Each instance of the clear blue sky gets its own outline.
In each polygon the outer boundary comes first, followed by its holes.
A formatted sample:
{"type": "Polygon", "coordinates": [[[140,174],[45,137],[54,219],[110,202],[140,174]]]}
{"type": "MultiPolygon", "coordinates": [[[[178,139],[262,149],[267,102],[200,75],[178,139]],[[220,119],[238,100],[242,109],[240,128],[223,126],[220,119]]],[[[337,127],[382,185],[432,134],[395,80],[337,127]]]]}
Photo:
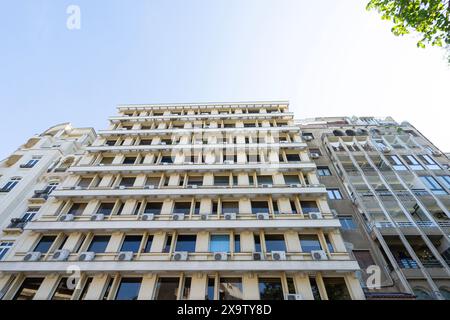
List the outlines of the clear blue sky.
{"type": "Polygon", "coordinates": [[[444,151],[450,151],[450,141],[448,132],[450,72],[439,50],[418,50],[413,37],[397,38],[390,33],[390,24],[364,9],[366,1],[337,0],[321,1],[284,0],[70,0],[2,0],[0,8],[0,104],[2,124],[0,132],[4,138],[0,147],[0,158],[7,156],[30,136],[58,123],[69,122],[78,127],[107,128],[107,117],[116,113],[115,106],[122,103],[141,103],[264,100],[290,100],[297,117],[348,115],[391,115],[399,121],[408,120],[414,124],[444,151]],[[70,31],[66,27],[66,9],[71,3],[81,7],[81,30],[70,31]]]}

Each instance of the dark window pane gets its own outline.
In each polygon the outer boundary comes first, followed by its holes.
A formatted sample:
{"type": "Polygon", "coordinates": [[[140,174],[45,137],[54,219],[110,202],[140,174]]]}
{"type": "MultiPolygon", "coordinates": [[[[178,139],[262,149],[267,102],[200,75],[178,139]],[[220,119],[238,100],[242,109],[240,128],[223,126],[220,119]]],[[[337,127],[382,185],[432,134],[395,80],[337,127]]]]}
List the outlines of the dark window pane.
{"type": "Polygon", "coordinates": [[[145,253],[149,253],[151,250],[152,243],[153,239],[153,235],[149,235],[147,239],[147,240],[144,251],[145,253]]]}
{"type": "Polygon", "coordinates": [[[314,299],[315,300],[322,300],[321,298],[319,289],[316,281],[315,278],[311,277],[310,280],[310,284],[311,286],[314,299]]]}
{"type": "Polygon", "coordinates": [[[327,293],[329,300],[351,300],[351,297],[347,288],[344,278],[323,278],[324,283],[327,293]]]}
{"type": "Polygon", "coordinates": [[[145,208],[144,213],[149,214],[160,214],[162,207],[162,203],[157,203],[149,202],[151,203],[147,203],[145,208]]]}
{"type": "Polygon", "coordinates": [[[32,300],[43,281],[45,279],[43,278],[26,278],[15,295],[13,299],[14,300],[32,300]]]}
{"type": "Polygon", "coordinates": [[[177,299],[177,295],[179,284],[179,278],[159,278],[156,286],[155,299],[156,300],[175,300],[177,299]]]}
{"type": "Polygon", "coordinates": [[[266,235],[265,238],[266,250],[267,252],[276,251],[286,251],[286,247],[285,240],[283,235],[266,235]]]}
{"type": "Polygon", "coordinates": [[[131,251],[135,253],[137,253],[139,250],[142,239],[142,236],[136,236],[132,235],[134,236],[126,236],[124,240],[120,251],[131,251]]]}
{"type": "Polygon", "coordinates": [[[281,279],[277,278],[260,278],[259,281],[259,285],[260,299],[263,300],[284,300],[284,296],[281,281],[281,279]]]}
{"type": "Polygon", "coordinates": [[[80,295],[79,300],[84,300],[86,296],[91,284],[93,280],[93,277],[89,277],[86,281],[82,291],[80,295]]]}
{"type": "Polygon", "coordinates": [[[316,201],[300,201],[301,206],[303,213],[318,212],[319,212],[319,210],[316,201]]]}
{"type": "Polygon", "coordinates": [[[104,253],[109,242],[110,238],[110,236],[94,236],[89,246],[87,251],[91,251],[97,253],[104,253]]]}
{"type": "Polygon", "coordinates": [[[115,300],[137,300],[142,280],[142,278],[123,278],[120,283],[119,287],[116,294],[115,300]]]}
{"type": "Polygon", "coordinates": [[[37,245],[34,250],[36,252],[47,253],[52,245],[56,238],[56,236],[43,236],[37,245]]]}
{"type": "Polygon", "coordinates": [[[53,295],[52,300],[70,300],[74,292],[74,290],[73,289],[69,289],[67,284],[68,278],[62,278],[59,283],[53,295]]]}
{"type": "Polygon", "coordinates": [[[214,300],[215,292],[215,279],[213,278],[209,278],[208,281],[207,294],[205,298],[205,300],[214,300]]]}
{"type": "Polygon", "coordinates": [[[180,251],[195,252],[196,240],[196,235],[179,235],[177,238],[176,246],[175,251],[180,251]]]}
{"type": "Polygon", "coordinates": [[[318,238],[316,235],[301,235],[299,236],[302,250],[302,252],[310,252],[314,250],[322,250],[319,239],[318,238]]]}

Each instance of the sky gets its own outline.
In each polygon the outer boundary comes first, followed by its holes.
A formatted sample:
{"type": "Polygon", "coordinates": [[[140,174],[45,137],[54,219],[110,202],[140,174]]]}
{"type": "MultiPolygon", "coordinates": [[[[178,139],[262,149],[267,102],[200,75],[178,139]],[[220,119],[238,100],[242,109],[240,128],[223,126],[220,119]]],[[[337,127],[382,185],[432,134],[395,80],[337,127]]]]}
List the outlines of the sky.
{"type": "Polygon", "coordinates": [[[127,104],[281,100],[288,100],[296,118],[327,116],[391,116],[399,122],[406,120],[414,125],[443,151],[450,151],[450,136],[447,129],[449,117],[450,68],[445,61],[442,51],[435,48],[417,49],[415,36],[396,37],[390,33],[391,25],[376,13],[364,10],[367,1],[341,0],[307,1],[303,0],[65,0],[2,0],[0,9],[0,134],[4,137],[0,146],[0,158],[5,158],[31,137],[58,123],[71,122],[74,127],[93,127],[97,130],[108,128],[108,117],[116,114],[116,105],[127,104]],[[69,5],[78,5],[81,15],[80,29],[70,30],[66,25],[69,15],[66,11],[69,5]]]}

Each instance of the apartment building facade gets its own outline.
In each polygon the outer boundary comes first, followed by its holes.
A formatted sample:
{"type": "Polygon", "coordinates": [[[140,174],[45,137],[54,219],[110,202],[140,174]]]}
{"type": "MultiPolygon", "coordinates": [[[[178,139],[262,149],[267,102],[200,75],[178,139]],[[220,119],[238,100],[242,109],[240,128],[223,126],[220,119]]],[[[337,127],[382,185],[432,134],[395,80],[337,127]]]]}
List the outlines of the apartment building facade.
{"type": "Polygon", "coordinates": [[[286,101],[253,103],[143,105],[125,105],[118,108],[119,114],[110,118],[110,126],[99,133],[92,145],[84,148],[84,153],[65,173],[65,178],[50,195],[33,220],[28,222],[0,264],[0,288],[3,299],[119,300],[126,299],[154,300],[175,299],[181,300],[302,299],[365,299],[357,271],[361,268],[343,240],[339,218],[328,205],[326,188],[318,179],[316,166],[286,101]]]}
{"type": "Polygon", "coordinates": [[[364,269],[372,264],[379,266],[382,278],[380,291],[368,290],[367,297],[382,292],[385,296],[398,297],[412,295],[418,299],[450,299],[450,275],[449,271],[450,253],[448,242],[450,229],[449,158],[436,147],[413,126],[406,122],[400,124],[391,119],[330,117],[303,120],[298,122],[304,138],[308,143],[309,149],[316,161],[321,182],[326,185],[329,197],[330,207],[336,210],[343,226],[342,234],[362,269],[362,276],[365,280],[369,276],[364,269]]]}

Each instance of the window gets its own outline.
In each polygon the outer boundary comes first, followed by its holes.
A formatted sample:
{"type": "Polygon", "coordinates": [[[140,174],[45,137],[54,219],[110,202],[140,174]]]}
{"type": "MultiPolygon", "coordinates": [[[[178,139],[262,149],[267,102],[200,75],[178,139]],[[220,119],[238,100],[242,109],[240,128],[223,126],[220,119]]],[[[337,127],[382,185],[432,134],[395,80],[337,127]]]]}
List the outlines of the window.
{"type": "Polygon", "coordinates": [[[176,214],[184,214],[188,215],[190,213],[191,203],[189,202],[176,202],[174,206],[173,213],[176,214]]]}
{"type": "Polygon", "coordinates": [[[122,187],[133,187],[136,180],[136,178],[134,177],[123,177],[120,182],[119,186],[122,187]]]}
{"type": "Polygon", "coordinates": [[[299,235],[300,242],[302,250],[302,252],[306,252],[309,253],[314,250],[322,250],[322,248],[319,239],[317,235],[299,235]]]}
{"type": "Polygon", "coordinates": [[[101,203],[97,211],[97,214],[101,214],[106,215],[106,216],[111,215],[113,209],[115,204],[113,203],[101,203]]]}
{"type": "Polygon", "coordinates": [[[278,251],[286,251],[286,246],[285,242],[284,235],[265,235],[265,240],[266,250],[267,252],[278,251]]]}
{"type": "Polygon", "coordinates": [[[273,183],[273,179],[271,175],[261,175],[257,177],[258,183],[260,185],[272,185],[273,183]]]}
{"type": "Polygon", "coordinates": [[[394,170],[399,171],[403,171],[407,170],[406,165],[405,167],[401,161],[400,161],[399,157],[394,155],[390,155],[389,157],[388,155],[388,159],[392,166],[393,166],[394,170]]]}
{"type": "Polygon", "coordinates": [[[331,200],[340,200],[342,199],[342,195],[339,189],[327,189],[328,197],[331,200]]]}
{"type": "Polygon", "coordinates": [[[228,175],[226,176],[214,176],[214,185],[217,186],[229,186],[230,182],[230,179],[228,175]]]}
{"type": "Polygon", "coordinates": [[[159,278],[156,285],[155,294],[155,300],[176,300],[177,298],[177,294],[179,287],[179,278],[159,278]]]}
{"type": "Polygon", "coordinates": [[[344,278],[323,278],[324,285],[328,296],[329,301],[330,300],[351,300],[351,297],[346,285],[345,280],[344,278]]]}
{"type": "Polygon", "coordinates": [[[253,201],[251,202],[252,208],[252,212],[253,214],[262,213],[269,213],[269,206],[267,201],[253,201]]]}
{"type": "Polygon", "coordinates": [[[177,238],[175,251],[180,251],[195,252],[196,240],[196,235],[178,235],[177,238]]]}
{"type": "Polygon", "coordinates": [[[148,253],[151,252],[151,248],[153,240],[153,235],[149,235],[147,238],[147,239],[144,249],[144,253],[148,253]]]}
{"type": "Polygon", "coordinates": [[[90,185],[93,179],[91,178],[81,178],[78,184],[78,187],[84,188],[88,188],[90,185]]]}
{"type": "Polygon", "coordinates": [[[124,164],[135,164],[135,163],[137,159],[137,157],[125,157],[123,163],[124,164]]]}
{"type": "Polygon", "coordinates": [[[22,168],[32,168],[38,163],[41,158],[42,157],[32,157],[34,158],[30,159],[27,163],[20,166],[22,168]]]}
{"type": "Polygon", "coordinates": [[[194,185],[197,186],[202,186],[203,184],[203,176],[189,176],[188,179],[187,185],[190,186],[194,185]]]}
{"type": "Polygon", "coordinates": [[[98,236],[94,236],[89,246],[87,251],[92,252],[99,253],[103,253],[105,252],[110,239],[110,236],[100,236],[96,235],[98,236]]]}
{"type": "Polygon", "coordinates": [[[145,207],[144,212],[146,214],[152,214],[159,215],[161,211],[162,207],[162,203],[160,202],[148,202],[145,207]]]}
{"type": "Polygon", "coordinates": [[[317,167],[317,172],[319,176],[330,176],[332,175],[330,169],[328,167],[324,166],[320,167],[317,167]]]}
{"type": "Polygon", "coordinates": [[[239,211],[239,203],[237,202],[222,202],[222,214],[229,213],[238,213],[239,211]]]}
{"type": "Polygon", "coordinates": [[[144,146],[150,145],[152,144],[152,140],[150,139],[141,139],[139,143],[139,145],[144,146]]]}
{"type": "Polygon", "coordinates": [[[428,291],[424,289],[420,288],[413,288],[413,291],[415,295],[417,300],[431,300],[433,299],[428,291]]]}
{"type": "Polygon", "coordinates": [[[115,146],[118,140],[106,140],[105,145],[108,146],[115,146]]]}
{"type": "Polygon", "coordinates": [[[339,217],[339,219],[341,223],[343,229],[346,230],[353,230],[357,229],[357,227],[352,217],[339,217]]]}
{"type": "Polygon", "coordinates": [[[219,300],[243,300],[243,292],[242,279],[240,278],[220,278],[219,283],[219,300]]]}
{"type": "Polygon", "coordinates": [[[260,297],[261,300],[284,300],[283,288],[282,287],[281,279],[277,278],[259,278],[259,284],[258,282],[260,297]]]}
{"type": "Polygon", "coordinates": [[[15,178],[11,178],[11,180],[4,185],[2,189],[0,189],[0,192],[8,192],[10,191],[20,182],[21,178],[19,177],[13,177],[15,178]]]}
{"type": "Polygon", "coordinates": [[[87,203],[73,203],[71,207],[67,213],[68,214],[74,215],[77,216],[82,215],[87,205],[87,203]]]}
{"type": "Polygon", "coordinates": [[[228,235],[211,235],[210,239],[209,250],[211,252],[229,252],[230,250],[230,236],[228,235]]]}
{"type": "Polygon", "coordinates": [[[142,236],[130,235],[126,236],[125,237],[120,250],[121,252],[130,251],[134,253],[137,253],[139,250],[142,240],[142,236]]]}
{"type": "Polygon", "coordinates": [[[235,235],[234,238],[234,252],[237,253],[241,252],[240,235],[235,235]]]}
{"type": "Polygon", "coordinates": [[[420,163],[417,160],[414,156],[410,155],[405,155],[407,156],[402,156],[403,158],[412,170],[422,170],[424,169],[420,163]]]}
{"type": "Polygon", "coordinates": [[[54,242],[56,238],[56,236],[43,236],[40,240],[36,246],[33,251],[36,252],[40,252],[44,254],[47,253],[54,242]]]}
{"type": "Polygon", "coordinates": [[[122,278],[116,294],[115,300],[137,300],[142,281],[142,278],[122,278]]]}
{"type": "Polygon", "coordinates": [[[172,164],[173,162],[173,160],[171,156],[162,156],[161,160],[161,164],[162,163],[172,164]]]}
{"type": "Polygon", "coordinates": [[[314,299],[315,300],[322,300],[321,297],[318,285],[317,284],[316,279],[313,277],[311,277],[309,278],[312,291],[314,299]]]}
{"type": "Polygon", "coordinates": [[[100,163],[100,164],[105,165],[112,164],[114,160],[114,157],[103,157],[100,163]]]}
{"type": "Polygon", "coordinates": [[[320,149],[314,148],[310,148],[309,151],[310,149],[310,153],[313,157],[313,155],[321,156],[322,155],[320,149]]]}
{"type": "Polygon", "coordinates": [[[419,155],[419,157],[425,164],[428,169],[433,170],[440,170],[440,168],[438,164],[436,162],[431,156],[427,155],[419,155]]]}
{"type": "Polygon", "coordinates": [[[171,248],[172,238],[172,236],[171,235],[167,235],[166,240],[165,246],[163,252],[165,253],[169,253],[171,248]]]}
{"type": "Polygon", "coordinates": [[[207,290],[205,300],[214,300],[215,298],[215,278],[211,277],[209,277],[208,280],[207,290]]]}
{"type": "Polygon", "coordinates": [[[40,278],[31,277],[30,278],[26,278],[22,283],[19,289],[12,300],[32,300],[37,292],[44,279],[45,278],[38,277],[40,278]]]}
{"type": "Polygon", "coordinates": [[[450,188],[450,176],[438,176],[437,179],[444,185],[448,188],[450,188]]]}
{"type": "Polygon", "coordinates": [[[330,253],[333,253],[334,252],[334,248],[330,240],[328,235],[326,233],[324,236],[326,244],[327,244],[328,249],[330,253]]]}
{"type": "Polygon", "coordinates": [[[190,296],[191,287],[192,279],[191,277],[185,277],[184,280],[184,282],[182,290],[182,295],[181,299],[184,300],[188,300],[190,296]]]}
{"type": "Polygon", "coordinates": [[[320,211],[317,205],[316,201],[300,201],[300,203],[303,213],[306,214],[313,212],[318,212],[320,211]]]}
{"type": "Polygon", "coordinates": [[[67,277],[63,277],[60,281],[55,290],[51,299],[52,300],[71,300],[72,296],[74,292],[74,289],[70,289],[68,286],[68,281],[69,281],[67,277]]]}
{"type": "Polygon", "coordinates": [[[41,209],[36,207],[31,207],[30,209],[29,207],[22,217],[22,222],[28,222],[32,220],[35,217],[36,213],[41,209]]]}
{"type": "Polygon", "coordinates": [[[443,195],[447,194],[447,193],[443,188],[436,180],[434,177],[430,176],[421,176],[420,178],[423,183],[431,190],[433,194],[439,195],[443,195]]]}
{"type": "Polygon", "coordinates": [[[82,290],[82,291],[78,299],[79,300],[85,300],[85,298],[92,282],[93,281],[93,277],[88,277],[90,278],[87,278],[82,290]]]}
{"type": "Polygon", "coordinates": [[[261,239],[259,234],[255,234],[254,236],[255,250],[256,252],[260,252],[262,251],[261,248],[261,239]]]}
{"type": "Polygon", "coordinates": [[[300,162],[301,160],[300,155],[298,154],[286,154],[286,158],[287,162],[300,162]]]}
{"type": "Polygon", "coordinates": [[[7,255],[8,251],[12,248],[13,244],[13,242],[1,242],[0,245],[0,261],[7,255]]]}
{"type": "Polygon", "coordinates": [[[114,278],[110,278],[109,277],[107,286],[103,294],[103,296],[102,300],[107,300],[111,291],[112,286],[114,282],[114,278]]]}

